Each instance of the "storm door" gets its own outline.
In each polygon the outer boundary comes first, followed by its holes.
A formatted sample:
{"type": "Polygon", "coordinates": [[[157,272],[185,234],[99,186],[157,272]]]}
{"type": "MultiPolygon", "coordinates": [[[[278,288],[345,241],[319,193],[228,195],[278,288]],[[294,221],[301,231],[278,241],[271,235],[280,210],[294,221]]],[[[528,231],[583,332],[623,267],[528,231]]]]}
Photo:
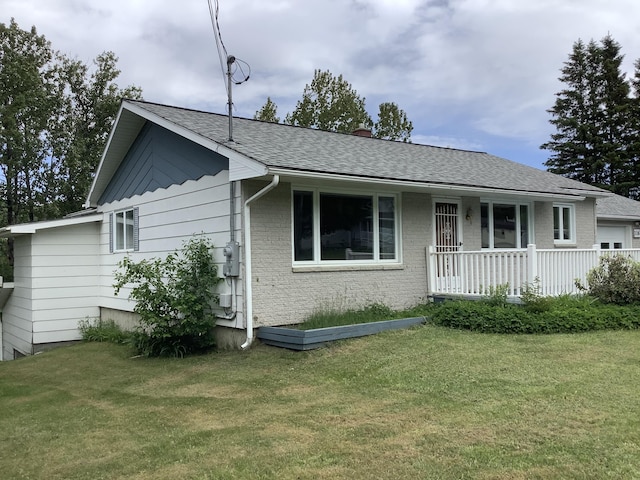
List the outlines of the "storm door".
{"type": "Polygon", "coordinates": [[[436,271],[437,281],[440,285],[441,291],[457,291],[460,287],[460,283],[459,260],[457,254],[461,249],[462,244],[459,226],[459,204],[455,203],[441,202],[435,202],[434,209],[435,241],[436,263],[436,271]]]}
{"type": "Polygon", "coordinates": [[[457,203],[449,203],[435,202],[435,244],[436,252],[456,252],[460,250],[461,243],[458,230],[458,223],[459,207],[457,203]]]}

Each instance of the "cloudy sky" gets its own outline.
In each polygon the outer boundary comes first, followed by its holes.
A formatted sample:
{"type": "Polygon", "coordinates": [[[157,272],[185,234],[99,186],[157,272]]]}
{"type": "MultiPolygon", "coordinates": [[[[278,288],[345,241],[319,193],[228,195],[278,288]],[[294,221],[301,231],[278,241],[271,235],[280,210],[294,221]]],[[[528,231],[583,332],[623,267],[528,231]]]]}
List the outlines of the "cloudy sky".
{"type": "MultiPolygon", "coordinates": [[[[234,88],[234,115],[252,117],[269,96],[276,102],[281,119],[293,109],[316,68],[343,75],[366,101],[370,115],[375,118],[380,102],[393,101],[406,111],[414,126],[412,142],[484,151],[541,168],[549,153],[538,149],[553,131],[547,111],[561,87],[557,77],[576,40],[599,40],[608,33],[621,44],[625,56],[624,71],[632,75],[634,61],[640,57],[640,1],[631,0],[218,0],[220,31],[226,50],[250,66],[250,80],[234,88]]],[[[119,86],[135,84],[143,89],[144,100],[222,113],[226,111],[226,91],[206,0],[0,0],[0,22],[8,23],[13,16],[23,30],[34,26],[60,51],[88,63],[103,51],[112,50],[119,58],[119,86]]]]}

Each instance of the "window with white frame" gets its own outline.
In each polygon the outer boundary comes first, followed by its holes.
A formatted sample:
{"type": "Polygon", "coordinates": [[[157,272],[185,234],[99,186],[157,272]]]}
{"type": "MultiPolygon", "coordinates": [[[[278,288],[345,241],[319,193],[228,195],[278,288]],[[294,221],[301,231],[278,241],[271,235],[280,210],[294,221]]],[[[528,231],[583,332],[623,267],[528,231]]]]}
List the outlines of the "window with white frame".
{"type": "Polygon", "coordinates": [[[572,204],[553,204],[554,243],[559,244],[573,244],[576,242],[575,229],[575,206],[572,204]]]}
{"type": "Polygon", "coordinates": [[[502,201],[481,201],[481,232],[482,248],[500,249],[503,248],[525,248],[530,241],[531,234],[532,230],[531,225],[530,205],[525,203],[510,203],[502,201]]]}
{"type": "Polygon", "coordinates": [[[398,262],[397,196],[391,194],[344,193],[308,189],[293,190],[293,262],[301,264],[323,264],[353,262],[398,262]]]}
{"type": "Polygon", "coordinates": [[[110,215],[110,248],[111,252],[138,250],[138,208],[132,208],[115,212],[110,215]]]}

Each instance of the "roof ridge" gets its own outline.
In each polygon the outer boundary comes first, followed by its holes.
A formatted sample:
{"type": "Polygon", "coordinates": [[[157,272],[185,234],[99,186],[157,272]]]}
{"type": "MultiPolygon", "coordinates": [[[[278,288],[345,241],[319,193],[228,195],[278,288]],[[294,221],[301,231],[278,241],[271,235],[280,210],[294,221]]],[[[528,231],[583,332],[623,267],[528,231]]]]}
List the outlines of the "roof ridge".
{"type": "MultiPolygon", "coordinates": [[[[357,138],[361,138],[366,141],[373,141],[390,142],[407,145],[412,145],[416,147],[426,147],[443,150],[469,153],[491,155],[487,152],[483,151],[434,145],[423,143],[403,142],[394,140],[371,137],[360,137],[347,132],[339,132],[303,126],[277,122],[272,122],[241,116],[234,115],[233,118],[235,119],[268,125],[269,124],[285,127],[301,129],[306,131],[315,132],[322,134],[327,134],[342,135],[357,138]]],[[[217,113],[199,109],[171,105],[144,100],[123,98],[123,102],[144,104],[184,111],[209,115],[213,115],[219,117],[227,117],[228,114],[217,113]]]]}

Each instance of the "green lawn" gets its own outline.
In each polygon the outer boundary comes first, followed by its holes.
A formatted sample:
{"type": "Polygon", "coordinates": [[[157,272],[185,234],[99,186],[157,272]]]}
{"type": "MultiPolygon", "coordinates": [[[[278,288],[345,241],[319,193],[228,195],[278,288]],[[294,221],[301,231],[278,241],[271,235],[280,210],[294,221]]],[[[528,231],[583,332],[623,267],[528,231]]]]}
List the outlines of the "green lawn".
{"type": "Polygon", "coordinates": [[[0,478],[7,479],[373,479],[529,479],[640,478],[640,331],[608,331],[575,335],[511,336],[472,333],[427,326],[338,343],[330,347],[308,352],[293,352],[259,345],[248,352],[225,352],[179,360],[131,358],[127,347],[94,343],[65,348],[0,365],[0,478]]]}

